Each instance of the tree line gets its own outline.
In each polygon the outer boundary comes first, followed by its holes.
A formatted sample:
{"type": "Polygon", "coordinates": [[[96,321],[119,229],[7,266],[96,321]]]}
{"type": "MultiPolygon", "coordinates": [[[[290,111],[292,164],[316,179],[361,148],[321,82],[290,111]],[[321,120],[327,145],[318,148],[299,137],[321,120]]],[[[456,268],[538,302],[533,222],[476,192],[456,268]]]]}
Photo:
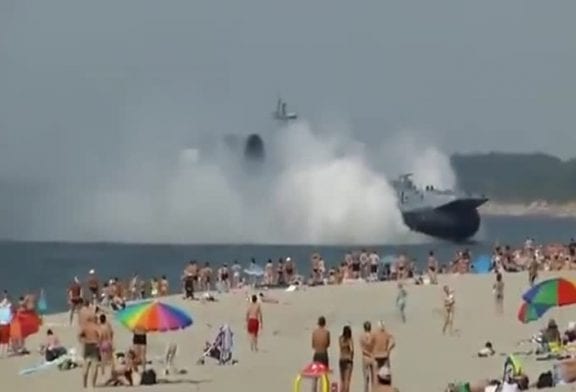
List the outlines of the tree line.
{"type": "Polygon", "coordinates": [[[518,154],[514,153],[493,153],[480,154],[456,154],[451,157],[451,162],[457,177],[459,188],[464,191],[483,194],[496,201],[507,202],[529,202],[541,200],[552,202],[561,202],[576,201],[576,158],[565,160],[549,155],[541,153],[518,154]]]}

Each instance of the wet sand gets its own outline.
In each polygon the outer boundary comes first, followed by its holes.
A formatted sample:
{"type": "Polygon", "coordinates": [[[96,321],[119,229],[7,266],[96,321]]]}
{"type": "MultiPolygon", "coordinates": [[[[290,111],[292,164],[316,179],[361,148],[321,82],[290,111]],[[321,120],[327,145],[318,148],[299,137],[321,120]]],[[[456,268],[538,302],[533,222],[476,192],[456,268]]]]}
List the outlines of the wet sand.
{"type": "MultiPolygon", "coordinates": [[[[351,324],[355,338],[356,350],[352,391],[362,391],[360,360],[357,339],[364,321],[384,320],[396,338],[397,346],[392,355],[392,368],[395,384],[403,392],[441,391],[450,380],[478,380],[486,377],[497,378],[502,376],[504,357],[501,353],[527,349],[531,346],[516,347],[520,339],[529,338],[547,319],[526,326],[517,321],[516,314],[521,302],[520,297],[527,285],[527,273],[505,275],[505,315],[499,316],[495,313],[492,293],[493,275],[442,276],[439,286],[415,286],[407,283],[407,324],[402,324],[395,310],[396,285],[392,283],[357,284],[329,287],[311,288],[296,292],[270,291],[269,294],[280,300],[281,304],[263,304],[264,328],[260,341],[261,352],[250,353],[244,326],[246,300],[243,293],[222,295],[217,303],[184,302],[178,297],[170,297],[167,302],[178,304],[192,313],[195,324],[187,330],[162,334],[149,334],[149,358],[162,357],[167,342],[174,341],[180,346],[175,365],[188,370],[188,375],[178,377],[179,383],[136,388],[150,391],[160,390],[218,392],[237,390],[250,390],[254,392],[291,391],[295,374],[311,360],[310,335],[319,315],[325,315],[333,338],[330,359],[335,369],[338,361],[337,338],[345,324],[351,324]],[[204,366],[195,364],[202,352],[205,340],[210,340],[220,323],[229,323],[235,333],[235,358],[240,362],[233,366],[218,366],[209,358],[204,366]],[[442,301],[441,285],[446,283],[454,287],[456,295],[456,336],[443,336],[441,332],[442,319],[440,313],[442,301]],[[474,354],[487,340],[492,342],[498,354],[491,358],[479,359],[474,354]]],[[[53,369],[19,377],[18,370],[42,361],[36,353],[22,358],[0,359],[0,379],[12,391],[40,390],[81,391],[81,370],[61,371],[53,369]]],[[[77,329],[67,326],[67,315],[47,316],[45,323],[53,328],[67,347],[76,347],[77,329]]],[[[532,381],[541,372],[551,368],[552,362],[540,362],[531,357],[520,357],[532,381]]],[[[550,311],[563,330],[570,320],[576,320],[576,306],[550,311]]],[[[131,342],[131,334],[114,321],[117,347],[124,349],[131,342]]],[[[28,341],[28,349],[36,349],[45,333],[45,326],[41,333],[28,341]]],[[[563,276],[576,278],[576,274],[563,272],[563,276]]],[[[338,380],[337,370],[331,379],[338,380]]]]}

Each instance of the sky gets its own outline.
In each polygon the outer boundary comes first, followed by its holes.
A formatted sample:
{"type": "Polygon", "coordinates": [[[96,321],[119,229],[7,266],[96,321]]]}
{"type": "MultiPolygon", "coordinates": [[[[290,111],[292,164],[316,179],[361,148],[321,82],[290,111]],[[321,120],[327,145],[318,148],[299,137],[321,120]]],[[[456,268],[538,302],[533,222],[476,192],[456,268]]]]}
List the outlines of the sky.
{"type": "MultiPolygon", "coordinates": [[[[174,148],[192,144],[207,133],[265,132],[277,97],[280,93],[299,114],[313,122],[335,117],[360,139],[371,142],[408,129],[433,141],[447,153],[478,151],[542,151],[566,158],[575,155],[576,95],[576,1],[492,0],[477,1],[415,0],[402,1],[288,0],[197,0],[109,0],[89,1],[67,0],[0,0],[0,186],[18,190],[19,204],[42,198],[41,183],[61,187],[89,187],[95,181],[113,186],[119,172],[137,175],[156,156],[163,156],[174,148]]],[[[17,215],[17,209],[4,207],[3,217],[17,215]]],[[[14,225],[25,227],[26,222],[13,218],[14,225]]]]}

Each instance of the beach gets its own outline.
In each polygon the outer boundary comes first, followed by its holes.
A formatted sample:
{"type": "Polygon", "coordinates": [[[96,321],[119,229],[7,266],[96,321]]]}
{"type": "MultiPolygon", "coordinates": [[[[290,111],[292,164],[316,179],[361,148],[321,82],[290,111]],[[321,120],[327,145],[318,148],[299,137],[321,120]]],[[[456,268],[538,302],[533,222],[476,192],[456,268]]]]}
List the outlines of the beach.
{"type": "MultiPolygon", "coordinates": [[[[570,320],[576,320],[576,306],[553,310],[540,321],[525,325],[518,321],[516,315],[521,302],[520,298],[527,285],[527,273],[505,274],[505,306],[503,316],[496,315],[492,293],[493,275],[441,275],[439,285],[417,286],[407,283],[407,324],[402,324],[395,310],[396,284],[392,282],[372,283],[354,283],[337,286],[313,287],[294,292],[271,290],[266,294],[279,300],[279,304],[263,304],[264,326],[260,340],[260,353],[251,353],[245,332],[244,320],[247,301],[243,292],[219,295],[216,303],[186,302],[175,296],[162,300],[182,307],[193,315],[194,325],[186,330],[149,335],[149,358],[160,358],[169,342],[178,343],[176,365],[187,370],[188,374],[172,378],[179,383],[133,388],[153,391],[157,390],[219,392],[231,390],[271,391],[291,391],[295,376],[311,359],[310,335],[319,316],[324,315],[332,335],[331,364],[336,369],[338,359],[337,338],[345,324],[351,326],[356,344],[364,321],[369,320],[374,324],[382,319],[398,344],[392,353],[391,366],[394,382],[401,392],[443,391],[449,381],[473,381],[485,378],[499,378],[503,375],[504,353],[528,349],[516,346],[519,340],[529,338],[546,323],[548,315],[554,316],[563,330],[570,320]],[[212,339],[218,326],[228,322],[235,334],[234,358],[239,362],[232,366],[219,366],[208,358],[205,365],[196,365],[206,341],[212,339]],[[442,284],[447,284],[455,290],[456,301],[455,336],[442,336],[441,321],[442,284]],[[492,342],[498,354],[489,358],[476,358],[475,354],[487,340],[492,342]]],[[[0,378],[11,391],[42,390],[76,391],[81,389],[81,371],[77,369],[68,371],[50,369],[25,376],[18,376],[19,370],[42,362],[41,357],[34,352],[27,356],[0,360],[0,378]]],[[[47,327],[52,327],[66,347],[76,347],[77,327],[67,327],[67,314],[47,315],[42,331],[26,342],[32,352],[40,344],[47,327]]],[[[552,361],[536,361],[532,356],[521,356],[521,360],[532,382],[541,372],[551,368],[552,361]]],[[[131,334],[122,326],[114,321],[117,348],[124,350],[131,342],[131,334]]],[[[355,365],[351,390],[359,392],[363,389],[358,345],[356,345],[355,365]]],[[[562,272],[562,276],[576,277],[573,272],[562,272]]],[[[337,369],[331,379],[338,381],[337,369]]]]}

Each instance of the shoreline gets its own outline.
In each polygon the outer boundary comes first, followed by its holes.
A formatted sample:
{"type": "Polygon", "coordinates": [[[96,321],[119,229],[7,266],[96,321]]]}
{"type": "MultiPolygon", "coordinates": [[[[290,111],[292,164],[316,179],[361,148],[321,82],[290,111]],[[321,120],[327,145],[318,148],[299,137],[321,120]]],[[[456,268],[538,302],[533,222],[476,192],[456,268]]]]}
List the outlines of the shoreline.
{"type": "Polygon", "coordinates": [[[544,201],[536,201],[528,203],[505,203],[496,201],[492,202],[490,201],[480,207],[479,210],[482,214],[492,216],[511,216],[509,217],[535,216],[557,218],[576,218],[576,202],[560,203],[551,203],[544,201]]]}

